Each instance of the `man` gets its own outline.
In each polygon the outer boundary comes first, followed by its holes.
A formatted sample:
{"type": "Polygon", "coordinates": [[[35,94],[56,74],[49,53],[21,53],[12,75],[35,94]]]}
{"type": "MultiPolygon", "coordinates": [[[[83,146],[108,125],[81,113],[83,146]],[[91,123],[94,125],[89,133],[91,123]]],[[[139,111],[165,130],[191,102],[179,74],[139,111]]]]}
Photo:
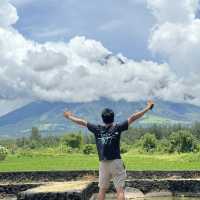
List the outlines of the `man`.
{"type": "Polygon", "coordinates": [[[98,152],[100,162],[99,171],[99,188],[98,200],[104,200],[106,192],[109,186],[110,180],[112,177],[117,193],[117,200],[125,200],[124,187],[125,187],[126,171],[122,160],[120,154],[120,137],[122,132],[128,129],[129,125],[133,123],[136,120],[140,118],[148,111],[153,108],[154,104],[152,100],[149,100],[145,109],[137,113],[133,113],[128,119],[121,123],[114,124],[114,113],[111,109],[107,108],[103,110],[102,115],[102,119],[105,125],[95,125],[83,119],[76,117],[70,112],[64,112],[64,115],[66,118],[79,125],[87,127],[95,136],[96,144],[98,152]]]}

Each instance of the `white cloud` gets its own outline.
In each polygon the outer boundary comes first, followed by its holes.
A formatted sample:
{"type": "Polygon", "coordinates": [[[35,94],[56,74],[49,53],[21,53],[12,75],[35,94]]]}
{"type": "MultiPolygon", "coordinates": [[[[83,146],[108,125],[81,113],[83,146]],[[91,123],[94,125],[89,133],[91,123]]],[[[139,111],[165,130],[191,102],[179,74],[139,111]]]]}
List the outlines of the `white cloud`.
{"type": "Polygon", "coordinates": [[[7,27],[13,24],[15,24],[18,19],[17,12],[16,13],[16,8],[10,4],[7,3],[7,0],[1,0],[0,3],[0,27],[7,27]]]}
{"type": "Polygon", "coordinates": [[[197,12],[199,0],[147,0],[147,4],[150,9],[151,9],[153,14],[156,18],[160,24],[167,22],[174,23],[190,23],[193,19],[194,21],[196,10],[197,12]]]}
{"type": "Polygon", "coordinates": [[[41,47],[43,48],[39,48],[37,51],[33,51],[31,50],[27,52],[27,56],[25,60],[24,61],[24,65],[25,65],[31,68],[36,71],[45,71],[54,69],[62,66],[67,65],[67,58],[64,54],[55,52],[56,51],[49,50],[44,47],[41,47]]]}
{"type": "MultiPolygon", "coordinates": [[[[155,26],[152,30],[151,35],[149,39],[149,48],[154,54],[158,54],[162,56],[170,65],[172,70],[175,71],[179,78],[179,82],[177,82],[171,86],[175,87],[177,92],[173,95],[181,97],[180,99],[186,100],[196,104],[200,104],[200,62],[199,58],[200,46],[200,19],[196,18],[196,13],[199,8],[199,0],[176,0],[170,3],[168,0],[147,0],[148,6],[152,11],[157,20],[157,24],[155,26]]],[[[164,96],[171,96],[172,87],[170,90],[162,90],[164,96]]]]}
{"type": "Polygon", "coordinates": [[[199,0],[173,0],[173,3],[166,0],[147,0],[148,5],[151,9],[157,20],[157,24],[152,31],[149,41],[149,47],[152,52],[157,53],[165,57],[169,63],[173,68],[179,75],[184,75],[188,76],[189,73],[200,73],[200,63],[199,59],[200,45],[200,19],[195,18],[196,13],[199,7],[199,0]]]}
{"type": "Polygon", "coordinates": [[[153,32],[150,40],[149,47],[154,53],[160,54],[165,57],[176,72],[180,75],[187,76],[191,73],[200,73],[200,62],[199,58],[200,46],[200,20],[195,18],[191,23],[186,25],[180,24],[169,23],[165,23],[157,27],[153,32]]]}
{"type": "MultiPolygon", "coordinates": [[[[170,65],[166,63],[160,64],[149,61],[144,61],[138,62],[126,58],[121,55],[114,55],[99,42],[83,37],[74,37],[68,43],[62,42],[48,42],[41,44],[34,41],[28,40],[16,30],[10,26],[15,20],[10,20],[7,26],[0,26],[0,33],[0,99],[11,101],[16,98],[32,100],[39,99],[50,101],[89,101],[97,99],[103,96],[117,100],[123,98],[129,101],[136,100],[145,99],[151,96],[155,96],[164,99],[178,101],[188,100],[189,102],[200,103],[200,99],[198,77],[192,75],[187,80],[177,77],[171,70],[170,65]]],[[[170,58],[174,49],[173,42],[173,33],[171,36],[172,27],[165,37],[163,36],[162,23],[158,28],[153,31],[150,43],[150,47],[154,52],[164,54],[170,58]],[[166,44],[164,39],[160,38],[159,30],[163,38],[168,38],[166,44]],[[165,51],[161,45],[167,47],[165,51]]],[[[182,37],[177,36],[184,45],[184,37],[191,36],[190,31],[182,37]]],[[[7,14],[10,16],[16,14],[15,9],[9,9],[7,14]]],[[[4,6],[10,7],[10,3],[5,3],[4,6]]],[[[186,25],[191,27],[191,23],[186,25]]],[[[6,17],[3,21],[7,21],[6,17]]]]}

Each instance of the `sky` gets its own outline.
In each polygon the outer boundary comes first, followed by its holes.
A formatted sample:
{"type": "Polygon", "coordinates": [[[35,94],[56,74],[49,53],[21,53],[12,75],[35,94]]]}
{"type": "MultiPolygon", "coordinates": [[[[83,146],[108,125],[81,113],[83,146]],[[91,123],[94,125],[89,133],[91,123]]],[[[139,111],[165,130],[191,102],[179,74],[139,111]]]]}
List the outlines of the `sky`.
{"type": "Polygon", "coordinates": [[[0,0],[0,116],[32,101],[43,100],[53,102],[57,101],[68,102],[88,102],[104,97],[115,100],[124,99],[128,101],[137,101],[152,98],[157,98],[170,101],[191,103],[200,106],[200,37],[199,0],[104,0],[100,1],[94,0],[67,0],[63,1],[53,0],[0,0]]]}

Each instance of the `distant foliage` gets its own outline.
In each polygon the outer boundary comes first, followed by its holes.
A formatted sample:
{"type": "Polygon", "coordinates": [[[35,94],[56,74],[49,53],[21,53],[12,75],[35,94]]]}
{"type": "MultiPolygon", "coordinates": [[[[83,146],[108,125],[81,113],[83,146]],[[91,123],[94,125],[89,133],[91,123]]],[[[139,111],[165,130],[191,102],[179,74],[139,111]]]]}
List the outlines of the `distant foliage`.
{"type": "MultiPolygon", "coordinates": [[[[167,124],[163,125],[155,125],[144,127],[135,126],[129,128],[129,130],[123,133],[121,138],[120,153],[127,153],[131,149],[142,153],[147,152],[172,153],[177,152],[181,153],[190,152],[199,152],[200,144],[200,122],[197,122],[189,126],[178,124],[171,125],[167,124]]],[[[55,133],[51,135],[42,135],[37,127],[33,127],[30,135],[15,139],[3,139],[0,141],[0,145],[6,148],[10,154],[14,154],[22,156],[31,156],[36,153],[40,154],[42,151],[45,155],[56,154],[79,153],[89,154],[96,153],[96,147],[94,134],[89,133],[85,134],[81,133],[68,133],[61,135],[55,133]]],[[[2,160],[8,154],[2,153],[2,160]]]]}
{"type": "Polygon", "coordinates": [[[5,160],[6,157],[8,153],[8,150],[4,147],[0,145],[0,161],[5,160]]]}
{"type": "Polygon", "coordinates": [[[33,157],[33,151],[29,148],[25,149],[20,149],[17,154],[18,159],[20,157],[33,157]]]}
{"type": "Polygon", "coordinates": [[[31,149],[35,149],[41,146],[41,143],[38,141],[34,140],[30,140],[29,145],[30,150],[31,149]]]}
{"type": "Polygon", "coordinates": [[[174,132],[170,135],[169,140],[170,141],[169,152],[183,152],[181,153],[190,152],[194,152],[199,150],[198,145],[198,144],[195,137],[193,136],[191,132],[184,130],[182,131],[174,132]]]}
{"type": "Polygon", "coordinates": [[[197,138],[200,139],[200,122],[196,122],[192,125],[191,129],[191,133],[197,138]]]}
{"type": "Polygon", "coordinates": [[[86,134],[82,137],[84,137],[83,141],[84,139],[84,144],[95,144],[95,139],[94,134],[89,133],[87,134],[86,134]]]}
{"type": "Polygon", "coordinates": [[[124,144],[121,144],[120,148],[120,152],[123,154],[128,152],[129,150],[129,146],[127,144],[123,143],[124,144]]]}
{"type": "Polygon", "coordinates": [[[167,139],[165,138],[160,140],[159,139],[157,146],[157,151],[163,153],[169,153],[170,143],[171,142],[167,139]]]}
{"type": "Polygon", "coordinates": [[[96,153],[96,146],[93,144],[87,144],[85,145],[84,145],[83,149],[83,153],[86,154],[92,154],[96,153]]]}
{"type": "Polygon", "coordinates": [[[73,134],[65,134],[62,138],[62,142],[67,146],[72,148],[76,148],[80,149],[83,143],[83,138],[81,134],[77,134],[71,133],[73,134]]]}
{"type": "MultiPolygon", "coordinates": [[[[156,139],[160,140],[164,138],[168,138],[169,136],[172,132],[176,132],[180,130],[188,130],[188,127],[184,126],[180,124],[168,125],[170,124],[163,125],[159,125],[155,124],[147,127],[133,127],[135,128],[130,127],[128,131],[127,131],[123,134],[122,141],[130,145],[134,144],[136,140],[140,139],[142,137],[147,133],[150,133],[155,135],[156,139]]],[[[197,131],[196,132],[197,135],[199,130],[200,133],[200,125],[198,127],[196,124],[196,130],[195,128],[193,129],[197,131]]],[[[199,136],[200,138],[200,134],[199,133],[199,136]]]]}
{"type": "Polygon", "coordinates": [[[141,138],[142,142],[143,151],[144,150],[147,152],[154,152],[156,150],[157,144],[157,140],[154,134],[146,133],[148,134],[146,134],[141,138]]]}
{"type": "Polygon", "coordinates": [[[36,127],[32,127],[31,135],[30,138],[31,140],[40,141],[42,136],[41,135],[38,128],[36,127]]]}
{"type": "Polygon", "coordinates": [[[41,142],[43,147],[58,147],[60,143],[60,136],[48,135],[47,136],[42,138],[41,142]]]}

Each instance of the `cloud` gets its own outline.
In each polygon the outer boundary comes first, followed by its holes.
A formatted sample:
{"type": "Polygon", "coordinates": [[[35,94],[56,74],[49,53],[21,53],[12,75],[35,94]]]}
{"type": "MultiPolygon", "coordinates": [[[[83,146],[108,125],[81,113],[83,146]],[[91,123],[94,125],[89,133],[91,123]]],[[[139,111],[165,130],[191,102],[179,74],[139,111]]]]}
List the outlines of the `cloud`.
{"type": "Polygon", "coordinates": [[[187,76],[191,73],[200,73],[200,63],[199,59],[200,45],[200,20],[195,18],[191,23],[186,25],[180,24],[169,23],[165,23],[159,26],[153,30],[152,34],[150,39],[149,46],[152,52],[157,53],[161,55],[167,59],[169,63],[173,68],[179,75],[187,76]]]}
{"type": "Polygon", "coordinates": [[[195,14],[198,8],[199,0],[154,0],[147,0],[148,9],[149,7],[156,18],[159,24],[160,23],[161,24],[166,22],[175,23],[190,23],[195,18],[195,14]]]}
{"type": "Polygon", "coordinates": [[[18,19],[17,12],[16,13],[16,8],[10,4],[7,3],[7,0],[1,0],[0,3],[0,27],[7,27],[13,24],[15,24],[18,19]]]}
{"type": "Polygon", "coordinates": [[[200,73],[199,65],[200,66],[199,56],[200,48],[200,19],[195,18],[196,13],[199,7],[199,0],[181,0],[183,1],[176,0],[171,3],[166,0],[147,0],[148,6],[151,9],[157,20],[157,24],[152,31],[149,41],[149,49],[153,52],[162,55],[179,75],[188,76],[189,73],[200,73]]]}
{"type": "Polygon", "coordinates": [[[24,65],[25,65],[32,68],[33,70],[38,71],[44,71],[51,70],[57,67],[61,67],[62,66],[67,65],[67,58],[64,54],[55,52],[51,50],[49,50],[44,47],[40,48],[36,51],[28,51],[27,54],[26,60],[24,60],[24,65]]]}
{"type": "MultiPolygon", "coordinates": [[[[199,8],[199,0],[181,0],[183,1],[176,0],[170,3],[168,0],[147,0],[148,6],[157,20],[157,23],[152,30],[151,34],[149,38],[149,49],[156,55],[162,56],[179,78],[179,84],[174,85],[177,89],[178,96],[182,96],[181,99],[195,103],[199,105],[200,97],[200,62],[199,58],[200,46],[200,19],[196,18],[196,13],[199,8]]],[[[171,92],[171,88],[170,91],[163,91],[165,95],[171,92]]]]}
{"type": "MultiPolygon", "coordinates": [[[[15,9],[5,9],[5,7],[12,7],[8,2],[4,1],[4,8],[7,12],[8,16],[15,16],[15,20],[8,19],[4,18],[0,25],[0,90],[0,100],[5,100],[12,101],[16,98],[32,100],[63,101],[68,102],[72,101],[77,102],[83,102],[95,100],[101,97],[107,97],[115,100],[124,99],[130,101],[134,101],[151,97],[158,97],[166,100],[181,101],[200,103],[198,76],[192,75],[186,80],[176,75],[171,69],[171,65],[166,62],[162,64],[150,61],[137,61],[127,58],[120,54],[114,54],[103,46],[101,42],[80,36],[73,37],[69,42],[49,42],[41,43],[27,39],[11,26],[18,18],[15,9]]],[[[168,24],[173,25],[172,22],[158,24],[158,29],[154,29],[151,36],[149,46],[153,52],[163,54],[170,59],[172,54],[173,46],[173,34],[171,35],[172,28],[170,28],[169,37],[165,44],[166,35],[163,40],[163,26],[168,24]],[[159,46],[162,43],[166,48],[159,46]],[[161,37],[158,32],[161,31],[161,37]]],[[[190,32],[183,34],[183,38],[180,38],[180,43],[185,44],[182,40],[190,36],[190,32]]],[[[193,25],[191,23],[185,25],[179,24],[185,27],[193,25]]]]}
{"type": "MultiPolygon", "coordinates": [[[[47,43],[44,45],[46,49],[65,55],[67,59],[67,63],[64,65],[60,65],[59,63],[55,63],[53,68],[49,67],[42,70],[35,70],[33,66],[30,70],[33,70],[29,79],[33,83],[28,83],[31,85],[33,98],[51,101],[90,101],[95,100],[103,96],[117,100],[123,98],[130,101],[135,100],[144,99],[153,94],[155,95],[159,94],[159,85],[166,84],[171,81],[168,77],[173,77],[167,64],[160,65],[156,63],[144,61],[138,62],[128,59],[120,55],[114,55],[104,47],[103,47],[101,43],[94,40],[90,40],[83,37],[75,37],[67,43],[47,43]]],[[[30,63],[34,62],[35,56],[28,57],[30,63]]],[[[47,60],[43,51],[42,51],[40,56],[44,56],[44,60],[47,60]]]]}

